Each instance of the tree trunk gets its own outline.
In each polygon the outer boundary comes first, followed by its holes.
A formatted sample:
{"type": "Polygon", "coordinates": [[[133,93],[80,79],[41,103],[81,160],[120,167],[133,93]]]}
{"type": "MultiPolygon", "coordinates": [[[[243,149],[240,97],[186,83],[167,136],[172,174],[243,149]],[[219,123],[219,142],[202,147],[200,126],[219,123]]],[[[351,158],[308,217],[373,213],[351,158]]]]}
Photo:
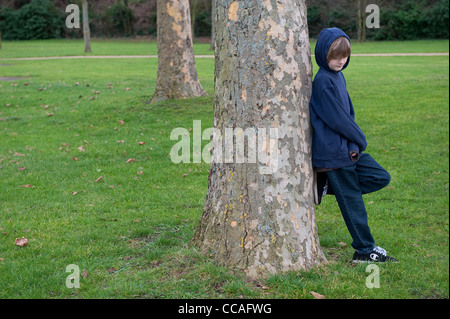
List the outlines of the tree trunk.
{"type": "Polygon", "coordinates": [[[217,0],[212,0],[211,20],[212,27],[211,30],[211,42],[210,51],[214,51],[215,49],[215,28],[216,10],[216,4],[217,0]]]}
{"type": "Polygon", "coordinates": [[[362,0],[357,0],[358,17],[357,36],[359,42],[364,42],[366,39],[366,20],[365,16],[366,0],[360,1],[362,0]]]}
{"type": "Polygon", "coordinates": [[[223,265],[245,272],[252,279],[286,271],[307,269],[326,261],[319,244],[316,226],[313,193],[313,174],[311,156],[311,128],[309,118],[309,103],[312,86],[312,65],[307,25],[305,0],[243,0],[239,1],[217,0],[216,38],[215,104],[212,159],[208,190],[202,216],[193,238],[192,242],[223,265]],[[246,159],[243,164],[238,150],[242,146],[243,130],[249,138],[245,149],[246,159]],[[256,140],[258,161],[251,160],[256,140]],[[230,139],[231,133],[235,133],[235,140],[230,139]],[[265,138],[270,131],[272,139],[265,138]],[[225,139],[225,152],[221,143],[225,139]]]}
{"type": "Polygon", "coordinates": [[[82,4],[83,24],[83,34],[85,46],[85,53],[89,53],[91,52],[90,41],[90,30],[89,26],[88,9],[88,4],[87,0],[82,0],[82,4]]]}
{"type": "Polygon", "coordinates": [[[151,102],[157,102],[166,100],[187,98],[206,95],[198,79],[194,57],[190,19],[189,4],[189,0],[158,0],[157,6],[158,68],[157,84],[155,93],[151,102]]]}

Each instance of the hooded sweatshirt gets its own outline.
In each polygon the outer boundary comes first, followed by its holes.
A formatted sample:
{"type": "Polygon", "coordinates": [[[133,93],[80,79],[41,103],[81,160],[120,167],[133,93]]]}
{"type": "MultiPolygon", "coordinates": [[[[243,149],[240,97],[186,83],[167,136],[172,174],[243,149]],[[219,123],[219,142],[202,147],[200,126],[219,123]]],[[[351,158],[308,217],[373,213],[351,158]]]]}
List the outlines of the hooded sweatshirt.
{"type": "MultiPolygon", "coordinates": [[[[355,121],[354,109],[349,95],[347,91],[345,78],[341,71],[335,71],[330,68],[327,61],[327,55],[330,47],[333,42],[340,37],[345,37],[350,41],[349,37],[341,30],[337,28],[330,28],[322,30],[317,41],[315,49],[315,56],[319,69],[314,79],[313,84],[312,94],[310,102],[310,111],[311,123],[313,128],[312,157],[313,166],[317,168],[332,168],[336,169],[354,164],[350,156],[350,151],[356,151],[360,156],[366,148],[367,144],[366,137],[355,121]]],[[[342,70],[346,68],[350,61],[349,57],[342,70]]]]}

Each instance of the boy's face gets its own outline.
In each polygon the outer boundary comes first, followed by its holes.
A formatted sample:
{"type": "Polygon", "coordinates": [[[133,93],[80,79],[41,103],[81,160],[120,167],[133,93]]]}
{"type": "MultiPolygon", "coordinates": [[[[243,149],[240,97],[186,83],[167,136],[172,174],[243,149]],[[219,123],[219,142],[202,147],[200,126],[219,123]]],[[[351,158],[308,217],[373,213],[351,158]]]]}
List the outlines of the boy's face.
{"type": "Polygon", "coordinates": [[[348,61],[348,57],[344,57],[346,58],[331,59],[328,64],[329,64],[330,69],[334,71],[341,71],[344,66],[347,62],[348,61]]]}

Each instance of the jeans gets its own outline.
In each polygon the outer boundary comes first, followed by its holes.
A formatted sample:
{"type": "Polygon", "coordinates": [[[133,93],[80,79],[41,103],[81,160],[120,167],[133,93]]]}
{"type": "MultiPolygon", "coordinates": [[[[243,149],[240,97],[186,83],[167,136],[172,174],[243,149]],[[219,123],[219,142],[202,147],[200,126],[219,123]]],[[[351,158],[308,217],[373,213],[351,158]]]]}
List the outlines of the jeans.
{"type": "Polygon", "coordinates": [[[381,189],[388,185],[390,181],[390,174],[382,167],[368,154],[362,154],[358,162],[350,166],[345,167],[326,172],[328,179],[328,194],[334,194],[337,201],[347,227],[353,240],[352,246],[359,254],[367,254],[371,252],[375,246],[375,243],[368,225],[367,213],[362,196],[364,194],[370,193],[381,189]]]}

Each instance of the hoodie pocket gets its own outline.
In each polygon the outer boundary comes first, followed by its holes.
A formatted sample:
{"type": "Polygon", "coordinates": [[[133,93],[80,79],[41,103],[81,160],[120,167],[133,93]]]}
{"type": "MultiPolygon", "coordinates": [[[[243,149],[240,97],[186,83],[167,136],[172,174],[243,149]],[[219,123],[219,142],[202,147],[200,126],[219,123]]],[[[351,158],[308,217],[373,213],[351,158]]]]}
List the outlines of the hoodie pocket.
{"type": "Polygon", "coordinates": [[[340,146],[338,152],[338,156],[342,158],[348,156],[349,151],[348,150],[348,143],[347,139],[341,136],[339,137],[340,141],[340,146]]]}

